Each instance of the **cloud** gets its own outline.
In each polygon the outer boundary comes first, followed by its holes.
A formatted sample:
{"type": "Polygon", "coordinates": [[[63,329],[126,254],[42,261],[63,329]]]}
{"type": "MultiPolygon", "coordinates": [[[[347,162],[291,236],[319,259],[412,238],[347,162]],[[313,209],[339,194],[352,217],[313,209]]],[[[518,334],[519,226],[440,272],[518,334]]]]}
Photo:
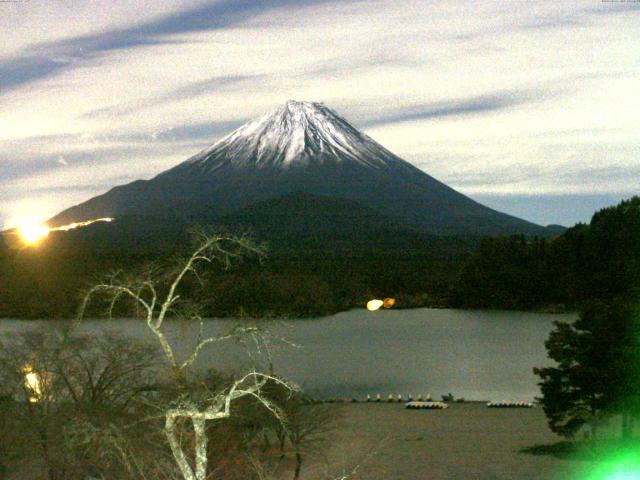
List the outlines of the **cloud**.
{"type": "Polygon", "coordinates": [[[50,58],[51,57],[30,55],[25,57],[11,59],[0,62],[0,92],[6,91],[7,89],[27,83],[33,80],[47,77],[53,75],[57,72],[70,64],[69,60],[50,58]]]}
{"type": "Polygon", "coordinates": [[[195,82],[171,90],[165,93],[131,103],[99,108],[85,113],[81,118],[96,118],[118,116],[139,112],[145,109],[152,107],[182,100],[187,98],[192,99],[202,95],[209,94],[213,91],[219,91],[231,86],[236,86],[246,82],[259,80],[262,76],[260,75],[223,75],[209,78],[195,82]]]}
{"type": "Polygon", "coordinates": [[[240,125],[290,99],[322,101],[395,153],[466,194],[492,196],[598,192],[612,196],[638,188],[637,143],[640,77],[634,45],[640,33],[640,9],[635,5],[547,2],[411,0],[401,2],[307,0],[221,1],[183,0],[140,0],[141,7],[132,12],[130,2],[113,0],[106,10],[99,0],[53,1],[36,5],[32,2],[4,9],[0,22],[0,150],[0,224],[30,210],[49,215],[118,184],[152,176],[208,146],[240,125]]]}
{"type": "Polygon", "coordinates": [[[245,122],[239,121],[231,121],[227,122],[206,122],[190,124],[171,128],[161,131],[152,133],[153,140],[170,142],[183,141],[203,141],[211,143],[210,139],[223,136],[241,126],[245,122]]]}
{"type": "Polygon", "coordinates": [[[118,184],[127,183],[135,178],[148,178],[184,159],[183,153],[173,157],[163,158],[162,162],[154,162],[150,170],[149,165],[157,152],[146,152],[146,156],[140,153],[133,158],[122,157],[117,155],[107,158],[102,157],[99,166],[90,161],[74,163],[64,167],[64,173],[60,172],[60,166],[34,171],[3,180],[0,192],[0,217],[4,223],[4,227],[9,227],[19,222],[20,218],[28,217],[43,220],[51,217],[60,210],[59,205],[72,205],[85,200],[89,197],[106,191],[118,184]]]}
{"type": "Polygon", "coordinates": [[[364,128],[378,126],[393,123],[433,119],[452,116],[459,116],[479,114],[510,108],[530,102],[546,99],[550,96],[542,92],[538,95],[529,91],[510,91],[476,96],[464,99],[447,101],[422,105],[415,105],[391,111],[379,117],[360,123],[364,128]]]}
{"type": "Polygon", "coordinates": [[[31,47],[17,56],[0,62],[0,91],[11,89],[32,81],[46,78],[57,74],[61,71],[76,68],[84,61],[90,60],[97,55],[116,50],[127,50],[136,47],[176,43],[181,41],[171,37],[175,35],[227,28],[245,21],[252,16],[264,13],[274,9],[291,8],[320,3],[327,0],[221,0],[173,13],[126,28],[117,28],[97,33],[87,34],[40,44],[31,47]]]}

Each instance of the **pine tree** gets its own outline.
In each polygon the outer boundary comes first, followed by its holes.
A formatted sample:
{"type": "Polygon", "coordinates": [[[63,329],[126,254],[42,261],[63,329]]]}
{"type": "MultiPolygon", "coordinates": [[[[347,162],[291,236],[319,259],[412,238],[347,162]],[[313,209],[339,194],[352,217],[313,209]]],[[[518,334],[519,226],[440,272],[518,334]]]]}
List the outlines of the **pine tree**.
{"type": "Polygon", "coordinates": [[[542,405],[552,431],[570,438],[585,424],[590,424],[594,433],[599,420],[607,415],[621,414],[623,419],[623,436],[631,436],[633,429],[633,422],[640,409],[640,316],[638,310],[628,301],[617,300],[608,302],[594,302],[582,311],[578,320],[571,324],[558,321],[545,344],[549,357],[557,363],[556,367],[534,368],[534,372],[541,377],[542,405]]]}

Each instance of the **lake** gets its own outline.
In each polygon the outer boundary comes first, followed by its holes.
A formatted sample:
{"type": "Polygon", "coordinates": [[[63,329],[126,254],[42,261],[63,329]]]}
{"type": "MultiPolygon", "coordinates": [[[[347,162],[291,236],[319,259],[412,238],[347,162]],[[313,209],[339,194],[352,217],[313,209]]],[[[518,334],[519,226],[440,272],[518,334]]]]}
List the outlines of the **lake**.
{"type": "MultiPolygon", "coordinates": [[[[577,317],[573,314],[547,314],[520,312],[436,309],[375,311],[354,310],[319,319],[260,322],[268,327],[272,338],[270,353],[276,373],[323,397],[360,398],[380,393],[384,399],[388,394],[417,395],[431,394],[434,400],[447,393],[470,400],[530,400],[539,395],[538,378],[531,372],[534,366],[550,365],[544,346],[554,320],[571,321],[577,317]],[[285,337],[287,342],[274,340],[285,337]]],[[[257,361],[265,361],[265,354],[253,361],[247,356],[247,349],[233,341],[225,341],[202,351],[200,364],[239,372],[257,361]]],[[[153,339],[144,322],[132,319],[107,321],[88,320],[83,323],[82,330],[97,334],[104,329],[122,329],[130,336],[153,339]]],[[[167,322],[165,326],[178,351],[184,353],[196,337],[197,328],[178,322],[167,322]]],[[[0,320],[0,333],[9,334],[36,326],[39,322],[0,320]]],[[[229,330],[232,320],[209,319],[205,325],[205,333],[212,336],[229,330]]]]}

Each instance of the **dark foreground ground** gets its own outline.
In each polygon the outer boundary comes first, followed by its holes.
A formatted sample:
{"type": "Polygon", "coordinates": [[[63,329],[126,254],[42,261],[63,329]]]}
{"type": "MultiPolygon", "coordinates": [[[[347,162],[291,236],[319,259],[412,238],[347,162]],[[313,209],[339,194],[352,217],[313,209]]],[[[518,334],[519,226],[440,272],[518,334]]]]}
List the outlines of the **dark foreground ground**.
{"type": "Polygon", "coordinates": [[[451,405],[447,410],[405,410],[402,404],[373,403],[343,404],[334,406],[341,416],[326,459],[304,467],[302,478],[337,478],[356,470],[348,479],[389,480],[414,480],[501,479],[507,480],[546,479],[574,480],[577,468],[584,468],[586,462],[558,458],[552,455],[534,455],[522,451],[535,446],[556,444],[562,440],[548,429],[543,411],[540,407],[529,409],[489,409],[482,403],[471,402],[451,405]]]}

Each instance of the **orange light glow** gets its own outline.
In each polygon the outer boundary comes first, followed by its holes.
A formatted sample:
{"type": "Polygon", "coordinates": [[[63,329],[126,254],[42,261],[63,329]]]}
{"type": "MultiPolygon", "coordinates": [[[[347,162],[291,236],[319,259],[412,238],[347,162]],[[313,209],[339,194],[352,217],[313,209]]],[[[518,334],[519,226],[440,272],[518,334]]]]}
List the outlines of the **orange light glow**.
{"type": "Polygon", "coordinates": [[[67,231],[99,222],[110,222],[114,220],[113,218],[107,217],[95,219],[81,222],[74,222],[66,225],[55,227],[50,227],[43,223],[32,221],[24,221],[17,229],[18,233],[25,245],[30,246],[35,246],[48,236],[51,231],[67,231]]]}
{"type": "Polygon", "coordinates": [[[386,309],[392,308],[395,305],[396,301],[394,298],[385,298],[383,302],[383,307],[386,309]]]}
{"type": "Polygon", "coordinates": [[[47,225],[31,221],[24,221],[18,228],[18,232],[20,236],[26,245],[34,245],[39,243],[40,241],[48,236],[50,230],[47,225]]]}

